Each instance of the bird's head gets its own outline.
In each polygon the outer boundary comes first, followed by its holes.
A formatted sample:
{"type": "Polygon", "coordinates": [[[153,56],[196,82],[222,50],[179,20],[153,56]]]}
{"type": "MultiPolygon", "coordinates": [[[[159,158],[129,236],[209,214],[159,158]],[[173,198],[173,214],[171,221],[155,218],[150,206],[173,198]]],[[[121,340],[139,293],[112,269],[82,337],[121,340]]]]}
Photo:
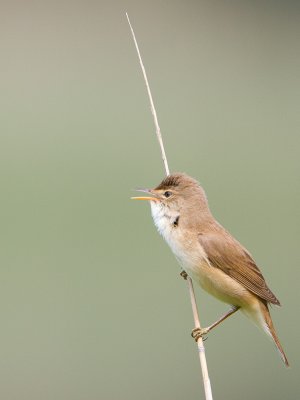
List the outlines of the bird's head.
{"type": "Polygon", "coordinates": [[[153,189],[136,189],[139,191],[149,194],[149,196],[131,197],[135,200],[149,200],[153,209],[159,206],[159,208],[166,208],[179,213],[184,207],[187,211],[192,207],[196,207],[199,211],[204,208],[208,208],[206,196],[204,191],[197,181],[184,173],[173,173],[175,174],[168,175],[158,186],[153,189]]]}

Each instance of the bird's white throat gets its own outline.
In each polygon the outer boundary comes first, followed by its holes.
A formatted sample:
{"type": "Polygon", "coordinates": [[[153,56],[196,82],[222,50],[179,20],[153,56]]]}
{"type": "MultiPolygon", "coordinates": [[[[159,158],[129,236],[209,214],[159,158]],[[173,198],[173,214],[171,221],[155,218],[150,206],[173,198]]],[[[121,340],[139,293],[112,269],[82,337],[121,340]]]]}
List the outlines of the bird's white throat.
{"type": "Polygon", "coordinates": [[[174,225],[173,225],[176,220],[178,216],[178,212],[175,212],[168,207],[165,206],[160,203],[156,202],[152,201],[154,202],[151,202],[151,211],[154,222],[159,232],[165,239],[170,245],[169,240],[171,240],[171,236],[174,229],[174,225]]]}
{"type": "Polygon", "coordinates": [[[151,210],[153,219],[158,231],[163,237],[166,241],[172,250],[181,265],[186,264],[188,255],[185,251],[184,241],[182,239],[182,232],[180,232],[180,217],[179,212],[161,204],[157,202],[151,202],[151,210]]]}

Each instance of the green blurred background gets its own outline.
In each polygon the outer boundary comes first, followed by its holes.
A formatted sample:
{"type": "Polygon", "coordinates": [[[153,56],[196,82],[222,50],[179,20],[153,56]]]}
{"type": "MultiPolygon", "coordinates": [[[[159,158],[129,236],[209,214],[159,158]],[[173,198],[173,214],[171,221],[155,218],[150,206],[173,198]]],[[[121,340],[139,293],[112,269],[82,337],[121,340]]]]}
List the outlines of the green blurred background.
{"type": "MultiPolygon", "coordinates": [[[[241,315],[235,316],[210,335],[206,343],[208,364],[215,399],[294,399],[299,398],[299,241],[299,74],[300,66],[299,43],[300,3],[296,1],[73,1],[48,1],[1,1],[0,24],[1,69],[0,82],[1,281],[0,294],[0,398],[4,400],[161,399],[204,399],[196,347],[190,336],[193,322],[187,289],[171,251],[155,231],[147,204],[130,202],[133,188],[140,186],[153,187],[163,178],[164,172],[145,89],[125,15],[128,11],[137,34],[155,100],[171,171],[185,171],[199,180],[207,192],[212,212],[253,254],[272,289],[283,304],[282,308],[273,310],[274,321],[292,367],[287,371],[268,338],[241,315]]],[[[210,324],[227,308],[197,288],[202,325],[210,324]]]]}

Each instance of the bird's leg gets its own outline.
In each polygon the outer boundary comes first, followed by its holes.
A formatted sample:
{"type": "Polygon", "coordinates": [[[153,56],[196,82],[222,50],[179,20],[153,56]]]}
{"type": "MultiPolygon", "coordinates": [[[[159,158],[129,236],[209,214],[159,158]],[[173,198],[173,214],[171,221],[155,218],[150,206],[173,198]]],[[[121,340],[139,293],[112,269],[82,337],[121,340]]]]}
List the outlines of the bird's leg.
{"type": "Polygon", "coordinates": [[[217,326],[226,319],[237,311],[238,311],[240,307],[236,306],[232,306],[228,312],[226,313],[219,319],[208,327],[206,328],[208,331],[208,332],[210,331],[217,326]]]}
{"type": "Polygon", "coordinates": [[[219,319],[215,322],[209,326],[205,328],[194,328],[192,331],[191,335],[195,340],[197,342],[199,338],[204,336],[205,335],[222,322],[237,311],[240,307],[235,306],[231,306],[233,307],[225,314],[219,319]]]}

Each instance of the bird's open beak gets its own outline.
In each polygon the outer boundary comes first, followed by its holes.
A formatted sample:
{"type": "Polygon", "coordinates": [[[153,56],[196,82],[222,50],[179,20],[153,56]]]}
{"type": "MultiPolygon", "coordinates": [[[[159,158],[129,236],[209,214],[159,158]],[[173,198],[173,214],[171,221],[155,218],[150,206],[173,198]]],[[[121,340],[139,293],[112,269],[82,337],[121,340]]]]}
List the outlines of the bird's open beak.
{"type": "MultiPolygon", "coordinates": [[[[145,200],[154,201],[158,202],[160,200],[156,197],[151,197],[153,196],[145,197],[147,196],[143,196],[141,197],[131,197],[131,199],[136,200],[145,200]]],[[[152,194],[154,193],[151,193],[151,189],[136,189],[137,191],[144,192],[152,194]]]]}

